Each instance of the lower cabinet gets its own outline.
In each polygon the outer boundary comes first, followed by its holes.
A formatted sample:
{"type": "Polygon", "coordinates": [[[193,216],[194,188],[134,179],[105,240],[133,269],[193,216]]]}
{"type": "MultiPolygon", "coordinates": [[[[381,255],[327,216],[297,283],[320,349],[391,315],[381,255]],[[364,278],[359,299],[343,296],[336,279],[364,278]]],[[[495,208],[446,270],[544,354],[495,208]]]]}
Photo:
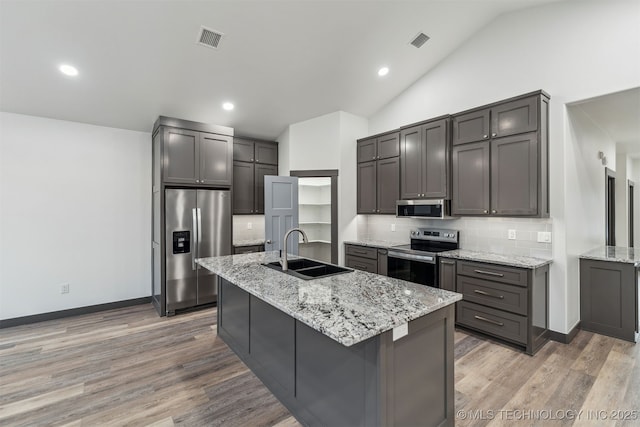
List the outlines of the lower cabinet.
{"type": "Polygon", "coordinates": [[[440,264],[441,288],[449,290],[454,289],[463,295],[463,300],[456,304],[456,324],[523,347],[526,353],[532,355],[548,341],[548,285],[549,269],[547,265],[534,269],[510,267],[494,264],[460,260],[456,261],[442,258],[440,264]]]}
{"type": "Polygon", "coordinates": [[[346,267],[360,270],[376,274],[387,275],[387,250],[373,247],[364,246],[349,244],[345,244],[345,265],[346,267]]]}
{"type": "Polygon", "coordinates": [[[242,254],[251,253],[264,252],[264,245],[239,246],[234,245],[233,252],[235,254],[242,254]]]}
{"type": "Polygon", "coordinates": [[[633,264],[598,260],[580,259],[580,328],[586,330],[623,339],[628,341],[637,342],[640,324],[637,270],[633,264]]]}

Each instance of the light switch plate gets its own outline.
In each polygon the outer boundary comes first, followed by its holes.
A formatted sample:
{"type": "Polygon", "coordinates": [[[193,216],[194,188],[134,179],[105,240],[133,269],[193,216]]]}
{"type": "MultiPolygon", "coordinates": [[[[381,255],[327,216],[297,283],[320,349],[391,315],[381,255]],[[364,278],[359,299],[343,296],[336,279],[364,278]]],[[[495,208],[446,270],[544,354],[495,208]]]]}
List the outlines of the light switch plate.
{"type": "Polygon", "coordinates": [[[508,239],[511,240],[516,240],[516,230],[514,229],[509,229],[508,232],[508,239]]]}
{"type": "Polygon", "coordinates": [[[252,223],[250,222],[247,223],[247,228],[248,230],[252,230],[253,228],[252,223]]]}
{"type": "Polygon", "coordinates": [[[396,230],[396,224],[392,223],[390,227],[392,232],[395,232],[396,230]]]}
{"type": "Polygon", "coordinates": [[[543,243],[551,243],[551,232],[538,232],[537,237],[537,241],[543,243]]]}

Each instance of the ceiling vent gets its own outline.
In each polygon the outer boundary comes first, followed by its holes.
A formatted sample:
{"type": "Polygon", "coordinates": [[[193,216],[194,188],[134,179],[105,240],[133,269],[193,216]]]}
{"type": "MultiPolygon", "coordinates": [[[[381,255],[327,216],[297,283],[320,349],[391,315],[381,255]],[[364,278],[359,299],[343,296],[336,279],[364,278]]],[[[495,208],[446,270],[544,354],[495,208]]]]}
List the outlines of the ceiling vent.
{"type": "Polygon", "coordinates": [[[429,37],[425,34],[421,32],[414,37],[410,43],[412,45],[417,48],[421,48],[424,43],[429,40],[429,37]]]}
{"type": "Polygon", "coordinates": [[[211,48],[217,49],[222,38],[224,34],[218,31],[207,28],[201,25],[200,31],[198,35],[197,44],[199,44],[211,48]]]}

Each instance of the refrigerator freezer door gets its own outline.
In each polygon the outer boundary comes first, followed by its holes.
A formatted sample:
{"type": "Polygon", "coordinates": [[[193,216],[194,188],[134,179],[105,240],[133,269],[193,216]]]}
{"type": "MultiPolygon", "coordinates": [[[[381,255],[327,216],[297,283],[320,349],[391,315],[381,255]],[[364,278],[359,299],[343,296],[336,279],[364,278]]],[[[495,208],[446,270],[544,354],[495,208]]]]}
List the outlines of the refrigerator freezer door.
{"type": "MultiPolygon", "coordinates": [[[[198,230],[198,240],[197,257],[201,258],[213,256],[228,255],[232,254],[232,226],[231,221],[232,215],[230,191],[221,190],[197,190],[198,230]]],[[[198,282],[197,303],[202,304],[217,301],[216,276],[208,270],[198,266],[198,282]]]]}
{"type": "Polygon", "coordinates": [[[165,214],[166,268],[166,311],[172,313],[177,309],[194,306],[197,302],[197,270],[194,261],[197,255],[196,248],[197,237],[196,210],[196,190],[167,189],[165,193],[165,214]]]}

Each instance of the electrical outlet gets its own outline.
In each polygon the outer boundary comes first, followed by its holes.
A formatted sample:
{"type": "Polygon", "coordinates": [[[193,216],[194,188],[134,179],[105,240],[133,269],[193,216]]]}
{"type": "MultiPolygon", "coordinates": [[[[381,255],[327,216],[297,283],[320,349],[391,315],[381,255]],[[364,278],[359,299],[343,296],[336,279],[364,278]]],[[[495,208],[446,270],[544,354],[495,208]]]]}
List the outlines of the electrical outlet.
{"type": "Polygon", "coordinates": [[[538,232],[537,235],[537,241],[543,243],[551,243],[551,232],[538,232]]]}
{"type": "Polygon", "coordinates": [[[69,287],[69,283],[63,283],[62,285],[61,283],[60,292],[62,294],[66,294],[70,292],[69,287]]]}
{"type": "Polygon", "coordinates": [[[508,239],[511,240],[516,240],[516,230],[514,229],[509,229],[508,232],[508,239]]]}
{"type": "Polygon", "coordinates": [[[391,231],[394,232],[396,231],[396,224],[392,223],[390,227],[391,231]]]}
{"type": "Polygon", "coordinates": [[[253,228],[253,226],[251,222],[248,222],[247,224],[247,228],[248,230],[252,230],[253,228]]]}

